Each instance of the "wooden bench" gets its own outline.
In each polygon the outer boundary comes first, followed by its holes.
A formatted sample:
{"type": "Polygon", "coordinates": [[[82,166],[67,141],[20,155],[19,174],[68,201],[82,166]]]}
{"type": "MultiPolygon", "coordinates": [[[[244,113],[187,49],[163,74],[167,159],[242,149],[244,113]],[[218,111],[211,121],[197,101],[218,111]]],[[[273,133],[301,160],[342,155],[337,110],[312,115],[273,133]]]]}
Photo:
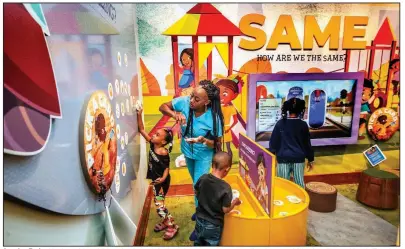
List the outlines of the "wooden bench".
{"type": "Polygon", "coordinates": [[[357,200],[362,203],[369,206],[380,209],[396,209],[398,206],[399,182],[398,176],[392,173],[386,171],[380,170],[374,168],[370,168],[362,172],[356,196],[357,200]]]}
{"type": "Polygon", "coordinates": [[[321,182],[310,182],[306,184],[306,190],[310,198],[309,209],[318,212],[332,212],[336,210],[337,193],[337,189],[331,185],[321,182]]]}

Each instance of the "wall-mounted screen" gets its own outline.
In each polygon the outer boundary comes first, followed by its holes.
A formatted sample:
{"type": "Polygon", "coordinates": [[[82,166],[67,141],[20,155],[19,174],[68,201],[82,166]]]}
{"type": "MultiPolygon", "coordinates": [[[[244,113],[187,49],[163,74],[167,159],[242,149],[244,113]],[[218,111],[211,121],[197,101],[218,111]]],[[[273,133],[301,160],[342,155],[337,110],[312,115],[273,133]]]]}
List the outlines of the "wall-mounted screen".
{"type": "Polygon", "coordinates": [[[363,82],[363,73],[320,73],[312,74],[307,74],[254,74],[249,76],[249,111],[249,121],[247,125],[248,135],[264,146],[268,147],[268,143],[275,125],[282,117],[282,106],[284,102],[292,98],[299,98],[305,101],[305,110],[301,118],[307,123],[310,131],[311,141],[313,146],[344,144],[351,144],[357,142],[361,94],[363,82]]]}

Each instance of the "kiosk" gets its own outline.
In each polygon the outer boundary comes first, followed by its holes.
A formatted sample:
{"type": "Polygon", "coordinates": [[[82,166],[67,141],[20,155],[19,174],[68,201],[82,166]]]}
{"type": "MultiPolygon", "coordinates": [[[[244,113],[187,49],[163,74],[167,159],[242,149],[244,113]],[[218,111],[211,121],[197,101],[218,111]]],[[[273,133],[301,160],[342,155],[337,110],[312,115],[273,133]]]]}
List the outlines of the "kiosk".
{"type": "Polygon", "coordinates": [[[240,133],[240,152],[239,173],[227,176],[225,179],[231,186],[233,190],[237,190],[242,204],[238,206],[230,213],[225,216],[225,224],[221,242],[222,246],[306,246],[307,224],[309,198],[308,194],[299,186],[292,182],[276,177],[275,176],[275,156],[259,145],[240,133]]]}

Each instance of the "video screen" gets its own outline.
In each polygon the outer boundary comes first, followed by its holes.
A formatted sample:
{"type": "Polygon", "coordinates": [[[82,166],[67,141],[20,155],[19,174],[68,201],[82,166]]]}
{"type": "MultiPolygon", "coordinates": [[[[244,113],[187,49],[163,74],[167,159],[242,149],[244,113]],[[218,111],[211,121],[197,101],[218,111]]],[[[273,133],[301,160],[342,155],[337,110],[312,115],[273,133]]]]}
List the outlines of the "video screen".
{"type": "Polygon", "coordinates": [[[353,113],[356,93],[356,79],[349,79],[345,80],[306,80],[300,81],[296,80],[276,81],[256,81],[256,141],[269,141],[275,125],[282,117],[281,107],[286,100],[295,97],[305,100],[306,105],[304,114],[302,118],[308,125],[310,132],[311,139],[347,138],[352,136],[353,113]]]}

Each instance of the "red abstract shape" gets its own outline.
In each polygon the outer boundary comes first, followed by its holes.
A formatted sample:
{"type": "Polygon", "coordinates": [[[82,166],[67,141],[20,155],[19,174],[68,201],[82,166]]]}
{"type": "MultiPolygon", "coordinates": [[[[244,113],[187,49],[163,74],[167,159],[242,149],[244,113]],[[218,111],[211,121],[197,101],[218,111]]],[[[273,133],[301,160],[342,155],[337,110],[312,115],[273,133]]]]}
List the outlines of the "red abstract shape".
{"type": "Polygon", "coordinates": [[[377,33],[377,34],[374,40],[374,43],[377,44],[391,45],[392,41],[395,40],[394,34],[392,30],[390,22],[388,18],[388,16],[384,21],[377,33]]]}
{"type": "Polygon", "coordinates": [[[242,35],[242,34],[238,27],[236,26],[224,16],[221,14],[202,14],[199,21],[199,24],[196,35],[200,35],[199,36],[203,35],[222,36],[238,36],[242,35]]]}
{"type": "Polygon", "coordinates": [[[61,112],[55,79],[48,49],[42,29],[26,10],[22,4],[9,4],[4,4],[4,86],[14,95],[30,106],[43,113],[57,117],[61,117],[61,112]]]}
{"type": "Polygon", "coordinates": [[[198,4],[197,4],[186,13],[188,14],[221,14],[212,4],[206,3],[200,3],[198,4]]]}
{"type": "Polygon", "coordinates": [[[316,91],[315,89],[315,101],[318,102],[320,101],[320,98],[321,90],[317,89],[316,91]]]}
{"type": "Polygon", "coordinates": [[[265,86],[261,85],[257,87],[256,90],[256,100],[257,104],[259,100],[261,98],[266,98],[267,96],[267,90],[265,86]]]}

